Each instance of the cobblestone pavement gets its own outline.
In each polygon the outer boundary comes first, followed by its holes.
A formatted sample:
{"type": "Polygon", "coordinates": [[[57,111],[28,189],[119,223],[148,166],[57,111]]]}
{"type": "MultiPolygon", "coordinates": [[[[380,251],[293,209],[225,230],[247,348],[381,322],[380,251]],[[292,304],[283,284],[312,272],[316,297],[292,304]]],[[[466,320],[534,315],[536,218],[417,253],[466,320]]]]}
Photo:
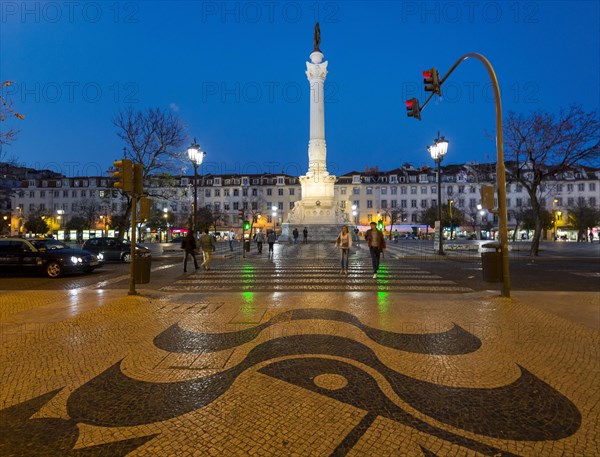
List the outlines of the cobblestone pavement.
{"type": "MultiPolygon", "coordinates": [[[[597,455],[599,447],[600,388],[598,384],[600,332],[529,304],[554,297],[555,306],[571,307],[571,298],[598,302],[598,293],[555,295],[539,293],[509,300],[490,292],[427,293],[375,288],[289,291],[266,288],[262,291],[240,289],[242,269],[192,273],[174,283],[175,289],[143,290],[141,296],[125,296],[121,290],[17,291],[0,295],[0,455],[89,456],[147,455],[216,456],[590,456],[597,455]],[[228,275],[235,291],[188,290],[189,285],[228,275]]],[[[294,263],[309,277],[352,281],[336,273],[316,248],[277,257],[254,267],[263,269],[259,283],[273,281],[294,263]]],[[[359,253],[352,267],[359,276],[365,268],[359,253]]],[[[399,265],[396,273],[411,273],[413,269],[399,265]]],[[[303,278],[300,272],[292,271],[292,282],[303,278]]]]}

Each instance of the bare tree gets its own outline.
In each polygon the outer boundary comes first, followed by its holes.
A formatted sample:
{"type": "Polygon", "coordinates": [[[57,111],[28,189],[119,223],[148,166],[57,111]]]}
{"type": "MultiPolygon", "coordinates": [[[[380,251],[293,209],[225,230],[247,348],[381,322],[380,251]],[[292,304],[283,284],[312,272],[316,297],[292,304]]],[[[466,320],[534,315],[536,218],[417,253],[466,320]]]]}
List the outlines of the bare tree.
{"type": "MultiPolygon", "coordinates": [[[[161,179],[167,179],[169,173],[176,174],[181,173],[184,169],[185,158],[182,146],[187,139],[186,128],[175,113],[157,108],[149,108],[144,111],[135,111],[131,106],[117,113],[113,119],[113,123],[117,129],[117,136],[122,139],[125,144],[125,157],[143,165],[143,176],[145,183],[151,175],[161,179]]],[[[127,207],[125,216],[119,229],[120,236],[123,236],[131,209],[131,200],[127,195],[127,207]]],[[[161,185],[148,191],[149,196],[159,196],[165,198],[164,190],[173,188],[168,185],[161,185]]]]}
{"type": "Polygon", "coordinates": [[[387,208],[383,210],[382,214],[384,221],[388,218],[390,219],[390,229],[388,237],[391,240],[393,236],[392,231],[393,233],[393,226],[397,223],[404,221],[408,214],[402,208],[396,207],[391,208],[387,208]]]}
{"type": "Polygon", "coordinates": [[[4,124],[8,119],[15,118],[23,120],[24,116],[13,109],[13,103],[5,92],[4,88],[8,87],[13,83],[10,81],[5,81],[1,84],[0,101],[0,162],[3,158],[4,154],[4,150],[3,146],[11,144],[17,138],[18,130],[11,127],[4,129],[4,124]]]}
{"type": "Polygon", "coordinates": [[[87,229],[91,229],[93,225],[94,226],[102,212],[101,202],[97,200],[89,198],[85,198],[77,203],[78,215],[80,217],[86,221],[87,229]]]}
{"type": "Polygon", "coordinates": [[[541,184],[548,179],[562,174],[579,165],[592,165],[600,159],[599,124],[596,112],[585,112],[579,105],[573,105],[567,109],[561,109],[558,115],[539,111],[526,115],[509,112],[504,129],[508,178],[523,185],[529,195],[535,219],[535,228],[529,254],[536,257],[539,253],[539,244],[543,230],[542,213],[543,208],[540,202],[541,184]]]}

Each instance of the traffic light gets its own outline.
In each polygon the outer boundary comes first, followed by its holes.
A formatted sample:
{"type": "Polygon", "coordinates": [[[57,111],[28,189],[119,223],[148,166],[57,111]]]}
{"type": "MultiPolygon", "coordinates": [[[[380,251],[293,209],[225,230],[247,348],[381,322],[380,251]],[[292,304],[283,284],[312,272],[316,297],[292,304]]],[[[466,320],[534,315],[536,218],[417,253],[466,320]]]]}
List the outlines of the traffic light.
{"type": "Polygon", "coordinates": [[[409,117],[413,117],[416,119],[421,120],[421,110],[420,106],[419,101],[417,98],[413,98],[405,101],[408,118],[409,117]]]}
{"type": "Polygon", "coordinates": [[[244,211],[243,209],[239,209],[238,212],[238,219],[242,221],[244,220],[244,211]]]}
{"type": "Polygon", "coordinates": [[[125,192],[133,192],[133,174],[132,161],[127,159],[123,159],[116,162],[115,160],[113,164],[116,169],[113,174],[115,179],[117,180],[113,185],[113,187],[120,189],[125,192]]]}
{"type": "Polygon", "coordinates": [[[422,73],[424,79],[425,89],[426,92],[432,92],[441,96],[442,92],[441,91],[441,86],[439,78],[439,73],[436,68],[432,68],[424,71],[422,73]]]}
{"type": "Polygon", "coordinates": [[[143,184],[143,166],[141,163],[133,164],[133,193],[139,196],[144,193],[143,184]]]}
{"type": "Polygon", "coordinates": [[[382,231],[384,229],[384,225],[382,220],[380,219],[377,224],[377,226],[378,230],[382,231]]]}
{"type": "Polygon", "coordinates": [[[152,200],[146,197],[142,197],[140,200],[139,219],[141,221],[147,220],[150,216],[151,208],[152,204],[152,200]]]}
{"type": "Polygon", "coordinates": [[[481,204],[482,208],[489,210],[493,209],[495,205],[494,202],[494,186],[484,184],[480,186],[480,190],[481,204]]]}
{"type": "Polygon", "coordinates": [[[243,225],[243,230],[245,231],[250,230],[251,225],[249,221],[248,220],[244,220],[243,225]]]}

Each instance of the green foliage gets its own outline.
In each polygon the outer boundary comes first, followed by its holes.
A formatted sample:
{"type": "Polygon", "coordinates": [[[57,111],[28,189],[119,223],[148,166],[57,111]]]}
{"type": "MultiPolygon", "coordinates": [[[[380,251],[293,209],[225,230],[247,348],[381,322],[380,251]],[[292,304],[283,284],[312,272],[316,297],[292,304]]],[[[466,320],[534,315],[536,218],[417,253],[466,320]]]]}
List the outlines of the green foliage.
{"type": "MultiPolygon", "coordinates": [[[[450,215],[450,205],[442,205],[442,225],[446,227],[452,226],[453,227],[464,225],[467,219],[465,213],[460,209],[453,205],[452,208],[452,218],[450,215]]],[[[420,223],[428,225],[433,228],[435,225],[435,221],[438,220],[438,209],[437,205],[432,207],[428,208],[420,213],[420,223]]]]}
{"type": "MultiPolygon", "coordinates": [[[[535,230],[536,226],[536,216],[532,208],[528,208],[523,210],[520,214],[521,218],[521,228],[527,231],[531,231],[535,230]]],[[[547,210],[541,209],[539,213],[540,221],[541,219],[542,229],[551,229],[554,224],[553,217],[553,213],[547,210]]]]}
{"type": "Polygon", "coordinates": [[[77,232],[81,232],[90,228],[90,226],[87,219],[83,217],[78,216],[70,219],[66,224],[66,230],[76,230],[77,232]]]}
{"type": "Polygon", "coordinates": [[[24,223],[24,228],[27,232],[37,234],[46,234],[49,230],[49,226],[45,220],[40,216],[32,216],[24,223]]]}
{"type": "Polygon", "coordinates": [[[569,222],[573,227],[577,229],[580,235],[585,233],[588,228],[594,227],[600,225],[600,211],[598,208],[589,206],[584,203],[578,202],[574,208],[568,212],[568,216],[569,222]]]}

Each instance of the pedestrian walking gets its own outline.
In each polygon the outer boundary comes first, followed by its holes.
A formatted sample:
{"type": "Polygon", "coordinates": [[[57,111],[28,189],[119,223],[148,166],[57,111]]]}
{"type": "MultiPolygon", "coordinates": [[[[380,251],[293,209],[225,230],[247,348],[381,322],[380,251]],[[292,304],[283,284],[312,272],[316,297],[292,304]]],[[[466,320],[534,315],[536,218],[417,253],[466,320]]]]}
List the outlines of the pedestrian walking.
{"type": "Polygon", "coordinates": [[[590,243],[592,243],[594,238],[594,235],[592,230],[590,230],[589,233],[589,239],[590,243]]]}
{"type": "Polygon", "coordinates": [[[213,237],[209,235],[209,230],[205,229],[204,233],[201,236],[199,240],[200,248],[202,249],[203,257],[203,263],[200,265],[203,266],[206,271],[210,270],[210,262],[212,254],[216,247],[215,241],[214,241],[213,237]]]}
{"type": "Polygon", "coordinates": [[[293,233],[293,240],[294,244],[297,244],[299,236],[299,232],[297,228],[294,228],[293,233]]]}
{"type": "Polygon", "coordinates": [[[195,269],[197,270],[199,267],[197,262],[196,253],[197,246],[194,231],[189,230],[182,242],[182,248],[185,252],[184,263],[184,273],[188,272],[187,271],[187,264],[188,258],[189,256],[193,257],[195,269]]]}
{"type": "Polygon", "coordinates": [[[308,232],[307,227],[304,227],[303,232],[303,243],[308,243],[308,232]]]}
{"type": "Polygon", "coordinates": [[[274,252],[274,244],[276,240],[276,235],[274,231],[269,231],[267,234],[268,249],[268,253],[269,257],[272,257],[274,252]]]}
{"type": "Polygon", "coordinates": [[[349,256],[350,250],[352,246],[352,237],[349,231],[347,226],[343,225],[341,232],[338,236],[336,242],[336,246],[338,246],[340,250],[340,257],[341,267],[340,274],[348,274],[348,268],[349,256]]]}
{"type": "Polygon", "coordinates": [[[375,222],[371,222],[370,225],[371,228],[367,231],[365,235],[365,239],[369,248],[372,262],[373,270],[373,278],[376,279],[377,277],[379,266],[381,253],[386,249],[386,245],[384,236],[382,232],[378,230],[375,222]]]}
{"type": "Polygon", "coordinates": [[[262,254],[262,253],[263,244],[265,240],[264,234],[261,232],[263,231],[258,231],[255,236],[255,240],[257,244],[257,248],[258,254],[262,254]]]}
{"type": "Polygon", "coordinates": [[[230,231],[228,235],[228,239],[230,251],[233,251],[234,249],[233,245],[234,243],[235,235],[233,231],[230,231]]]}

